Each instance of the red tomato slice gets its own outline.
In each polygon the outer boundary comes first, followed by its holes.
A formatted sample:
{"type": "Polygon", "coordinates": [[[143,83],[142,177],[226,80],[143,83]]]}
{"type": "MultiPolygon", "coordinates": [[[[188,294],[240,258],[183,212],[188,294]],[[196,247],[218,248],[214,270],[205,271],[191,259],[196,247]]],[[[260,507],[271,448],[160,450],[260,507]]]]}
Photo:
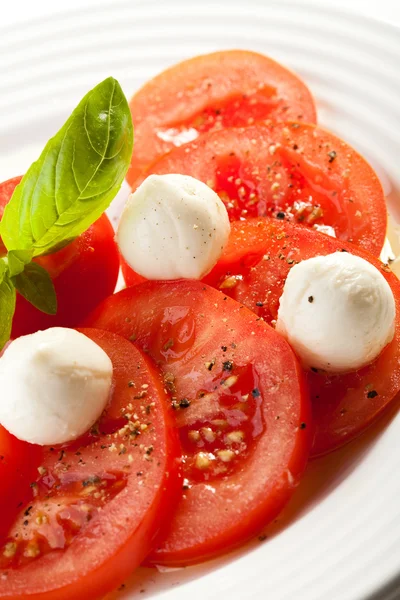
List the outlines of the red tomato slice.
{"type": "Polygon", "coordinates": [[[21,600],[28,597],[33,600],[74,600],[99,598],[116,586],[137,567],[151,549],[161,524],[160,511],[170,514],[177,490],[176,463],[177,440],[169,423],[169,411],[161,377],[144,355],[129,342],[111,333],[93,330],[82,330],[85,334],[101,346],[112,359],[114,370],[114,386],[110,404],[95,427],[76,442],[55,448],[44,447],[43,460],[32,482],[33,498],[21,511],[3,542],[0,553],[0,599],[21,600]]]}
{"type": "Polygon", "coordinates": [[[323,226],[333,228],[338,239],[350,241],[379,256],[385,239],[387,222],[387,213],[383,190],[378,178],[370,165],[351,147],[331,133],[312,125],[293,123],[285,123],[267,127],[257,126],[240,129],[232,129],[206,134],[182,148],[175,149],[153,165],[146,174],[180,173],[190,175],[205,182],[217,192],[225,203],[231,220],[263,216],[271,216],[317,228],[323,226]]]}
{"type": "Polygon", "coordinates": [[[320,454],[335,449],[355,437],[376,418],[400,390],[400,283],[390,269],[364,250],[309,229],[270,219],[257,220],[253,219],[242,223],[232,223],[231,237],[228,246],[216,267],[204,280],[245,305],[269,323],[277,318],[280,298],[286,278],[291,266],[302,260],[343,250],[364,258],[380,270],[390,285],[395,298],[397,311],[396,332],[393,340],[372,364],[356,372],[342,375],[330,376],[310,372],[308,376],[316,428],[313,453],[320,454]]]}
{"type": "Polygon", "coordinates": [[[164,375],[165,386],[170,391],[183,450],[184,493],[165,540],[150,557],[157,564],[178,565],[199,562],[238,545],[258,531],[278,514],[295,489],[306,464],[311,437],[309,402],[297,360],[285,340],[248,310],[215,290],[197,281],[181,281],[175,282],[148,282],[136,287],[127,289],[107,299],[89,319],[89,323],[121,334],[133,340],[158,363],[164,375]]]}
{"type": "MultiPolygon", "coordinates": [[[[96,305],[114,291],[117,280],[119,268],[119,257],[114,238],[115,233],[109,220],[105,214],[84,233],[63,249],[53,254],[36,259],[38,263],[48,270],[55,286],[58,302],[58,310],[57,315],[53,316],[46,315],[35,308],[21,296],[17,294],[17,305],[14,317],[12,334],[13,338],[51,327],[57,326],[74,327],[94,309],[96,305]]],[[[20,182],[22,177],[17,177],[0,184],[0,219],[16,185],[20,182]]],[[[5,252],[4,246],[0,243],[0,255],[5,252]]]]}
{"type": "Polygon", "coordinates": [[[175,147],[194,139],[202,132],[230,127],[239,127],[258,122],[301,120],[312,123],[316,122],[316,111],[314,101],[306,85],[292,72],[268,57],[250,51],[230,50],[196,57],[182,62],[163,72],[144,85],[133,97],[130,104],[135,131],[135,144],[131,166],[127,178],[131,185],[144,169],[156,159],[175,147]]]}
{"type": "Polygon", "coordinates": [[[22,505],[30,496],[31,491],[29,485],[37,472],[37,468],[40,464],[42,453],[41,448],[27,443],[17,439],[0,425],[0,538],[5,535],[9,527],[22,505]]]}

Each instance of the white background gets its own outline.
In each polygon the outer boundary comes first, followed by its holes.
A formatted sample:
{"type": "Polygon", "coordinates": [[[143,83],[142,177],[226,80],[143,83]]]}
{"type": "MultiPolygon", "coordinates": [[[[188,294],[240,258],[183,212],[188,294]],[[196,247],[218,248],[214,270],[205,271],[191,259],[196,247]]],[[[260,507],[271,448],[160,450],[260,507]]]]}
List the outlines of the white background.
{"type": "MultiPolygon", "coordinates": [[[[114,0],[79,0],[0,0],[0,12],[1,18],[0,25],[0,29],[5,26],[16,23],[22,20],[24,21],[63,12],[73,10],[107,4],[112,5],[114,0]]],[[[400,0],[314,0],[313,3],[317,5],[341,8],[354,12],[395,24],[400,25],[400,0]]],[[[145,2],[145,0],[131,0],[132,4],[136,2],[145,2]]],[[[264,1],[268,6],[268,0],[264,1]]],[[[192,2],[197,0],[186,0],[192,2]]]]}

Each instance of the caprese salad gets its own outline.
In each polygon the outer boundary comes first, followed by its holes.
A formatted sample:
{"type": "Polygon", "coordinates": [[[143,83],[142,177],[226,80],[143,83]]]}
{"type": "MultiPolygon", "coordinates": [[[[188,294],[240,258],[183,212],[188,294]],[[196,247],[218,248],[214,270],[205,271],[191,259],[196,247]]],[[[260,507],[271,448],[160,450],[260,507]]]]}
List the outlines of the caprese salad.
{"type": "Polygon", "coordinates": [[[400,281],[380,256],[386,237],[387,215],[383,190],[373,168],[350,146],[316,124],[316,110],[310,91],[297,76],[267,57],[250,51],[221,51],[188,60],[155,77],[127,101],[117,81],[109,77],[89,92],[25,174],[0,185],[0,600],[97,600],[119,585],[142,562],[173,567],[205,561],[246,542],[276,518],[296,490],[310,457],[332,451],[356,437],[382,413],[400,391],[400,281]],[[105,213],[126,177],[132,188],[115,233],[105,213]],[[114,294],[120,263],[127,287],[114,294]]]}

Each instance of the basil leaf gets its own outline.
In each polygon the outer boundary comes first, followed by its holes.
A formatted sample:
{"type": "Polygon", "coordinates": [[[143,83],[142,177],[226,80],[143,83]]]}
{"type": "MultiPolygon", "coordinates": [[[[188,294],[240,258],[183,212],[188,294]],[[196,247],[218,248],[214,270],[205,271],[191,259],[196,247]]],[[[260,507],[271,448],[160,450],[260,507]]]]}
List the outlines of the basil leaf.
{"type": "Polygon", "coordinates": [[[1,282],[0,285],[0,316],[1,314],[0,323],[0,351],[10,338],[11,334],[13,316],[15,311],[16,297],[16,291],[7,275],[5,269],[0,277],[1,282]]]}
{"type": "Polygon", "coordinates": [[[60,130],[46,145],[39,159],[33,163],[15,190],[5,210],[0,227],[1,236],[8,250],[33,249],[33,257],[47,254],[61,247],[82,233],[103,213],[119,190],[130,163],[133,144],[133,127],[128,103],[118,82],[110,77],[98,85],[85,96],[60,130]]]}
{"type": "Polygon", "coordinates": [[[35,262],[31,262],[26,266],[24,271],[12,279],[13,284],[20,294],[36,308],[45,313],[54,316],[57,312],[57,298],[53,283],[47,271],[35,262]]]}
{"type": "Polygon", "coordinates": [[[6,274],[7,270],[7,263],[6,263],[4,258],[0,260],[0,284],[1,284],[6,274]]]}
{"type": "Polygon", "coordinates": [[[32,256],[32,250],[10,250],[7,255],[8,267],[10,278],[18,275],[24,271],[26,265],[31,262],[32,256]]]}

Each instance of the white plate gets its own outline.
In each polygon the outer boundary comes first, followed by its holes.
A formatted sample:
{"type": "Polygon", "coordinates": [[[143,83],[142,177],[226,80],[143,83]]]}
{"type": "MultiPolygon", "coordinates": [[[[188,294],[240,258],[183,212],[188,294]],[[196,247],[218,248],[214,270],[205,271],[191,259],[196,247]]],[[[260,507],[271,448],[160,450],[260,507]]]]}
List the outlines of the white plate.
{"type": "MultiPolygon", "coordinates": [[[[23,172],[87,90],[109,74],[119,79],[128,96],[150,77],[167,66],[186,57],[216,49],[238,47],[261,51],[283,62],[303,76],[318,100],[319,121],[361,150],[377,168],[393,209],[400,221],[400,143],[398,136],[400,121],[400,31],[388,25],[300,2],[251,0],[210,1],[148,0],[142,2],[114,3],[0,30],[0,180],[23,172]]],[[[393,600],[400,598],[400,539],[400,417],[393,411],[372,431],[343,450],[310,464],[304,481],[284,515],[267,532],[267,541],[257,541],[236,553],[203,566],[166,573],[141,569],[115,598],[136,598],[232,600],[393,600]]],[[[124,187],[117,202],[122,202],[128,189],[124,187]]]]}

